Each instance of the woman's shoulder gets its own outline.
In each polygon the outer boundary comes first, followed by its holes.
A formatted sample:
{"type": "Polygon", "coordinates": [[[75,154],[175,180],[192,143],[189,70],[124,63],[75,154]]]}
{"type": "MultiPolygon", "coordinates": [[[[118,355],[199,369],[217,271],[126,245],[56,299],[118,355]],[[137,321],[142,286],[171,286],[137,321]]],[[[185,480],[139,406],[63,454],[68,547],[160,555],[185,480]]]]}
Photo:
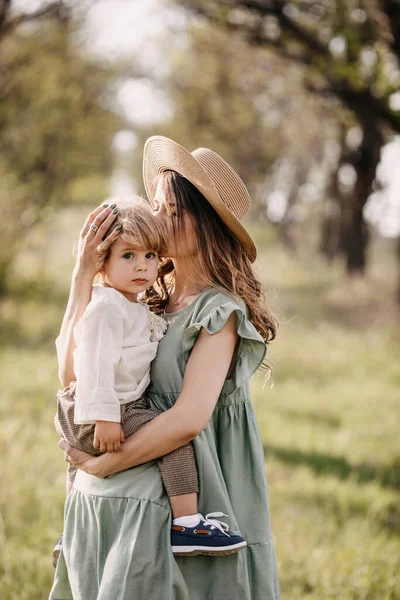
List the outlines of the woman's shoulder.
{"type": "Polygon", "coordinates": [[[212,313],[223,307],[230,307],[235,310],[239,310],[245,314],[247,311],[245,302],[240,298],[226,291],[211,287],[208,287],[200,296],[196,305],[196,316],[208,316],[212,313]]]}
{"type": "Polygon", "coordinates": [[[264,358],[265,354],[265,342],[248,317],[248,310],[244,300],[226,291],[213,288],[205,290],[200,296],[196,307],[191,316],[190,322],[187,325],[183,333],[182,340],[183,347],[185,351],[190,351],[193,347],[202,328],[207,331],[207,333],[212,335],[218,333],[226,324],[231,315],[235,312],[237,317],[236,324],[238,336],[242,339],[241,350],[241,355],[250,354],[257,359],[254,362],[257,368],[264,358]]]}

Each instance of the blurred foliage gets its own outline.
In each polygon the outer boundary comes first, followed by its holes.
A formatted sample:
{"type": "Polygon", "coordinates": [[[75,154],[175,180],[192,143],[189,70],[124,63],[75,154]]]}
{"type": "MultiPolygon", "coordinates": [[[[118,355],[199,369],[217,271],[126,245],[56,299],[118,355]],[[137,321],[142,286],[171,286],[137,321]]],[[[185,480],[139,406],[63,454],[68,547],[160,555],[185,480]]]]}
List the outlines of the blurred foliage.
{"type": "Polygon", "coordinates": [[[163,86],[172,100],[175,108],[174,118],[164,126],[163,133],[175,139],[187,148],[208,147],[223,155],[240,173],[245,181],[250,184],[265,176],[265,170],[276,154],[283,151],[282,136],[277,135],[273,145],[269,143],[271,129],[262,106],[262,99],[265,95],[265,91],[260,84],[260,73],[269,72],[266,53],[258,53],[249,61],[249,48],[239,39],[230,40],[228,35],[213,28],[197,26],[188,29],[187,33],[190,38],[190,50],[183,49],[170,55],[170,70],[163,86]]]}
{"type": "MultiPolygon", "coordinates": [[[[252,234],[260,251],[256,267],[266,287],[267,297],[282,323],[268,354],[274,366],[274,388],[264,387],[262,376],[256,376],[251,386],[266,455],[272,521],[283,596],[292,600],[399,600],[400,512],[397,494],[400,484],[400,457],[398,448],[398,358],[400,350],[394,276],[397,261],[393,243],[373,237],[369,272],[364,280],[343,281],[341,260],[328,268],[316,253],[325,195],[343,209],[355,199],[348,190],[344,195],[336,177],[341,163],[359,165],[363,154],[358,146],[350,147],[346,141],[358,117],[341,94],[372,101],[371,124],[385,138],[397,117],[387,104],[392,90],[398,86],[399,37],[393,32],[400,27],[396,2],[189,2],[203,13],[200,20],[191,20],[180,51],[167,48],[171,70],[160,83],[175,103],[171,123],[142,131],[143,137],[154,133],[169,135],[187,147],[211,146],[235,166],[252,190],[256,213],[264,214],[266,199],[274,188],[289,195],[287,211],[275,226],[264,219],[252,220],[252,234]],[[329,50],[330,40],[345,37],[345,52],[336,56],[329,50]],[[314,179],[323,178],[313,203],[307,188],[314,179]],[[383,10],[397,9],[385,20],[383,10]]],[[[62,530],[65,464],[52,423],[58,386],[55,342],[68,294],[73,261],[70,251],[88,210],[103,195],[115,162],[110,145],[121,120],[110,111],[116,68],[100,66],[83,52],[74,35],[74,25],[56,2],[50,13],[38,13],[32,24],[29,18],[6,28],[1,11],[10,1],[0,2],[0,203],[3,211],[3,236],[0,239],[0,286],[8,269],[10,293],[0,299],[0,596],[2,600],[40,600],[48,595],[54,572],[51,565],[51,551],[62,530]]],[[[139,143],[134,167],[140,182],[142,145],[139,143]]],[[[132,162],[132,154],[124,158],[124,166],[132,162]]]]}
{"type": "Polygon", "coordinates": [[[1,37],[0,70],[1,75],[0,102],[0,198],[3,221],[2,235],[0,239],[0,290],[4,290],[8,270],[21,244],[30,230],[56,207],[68,202],[85,201],[93,206],[104,194],[113,165],[111,144],[114,133],[121,127],[121,119],[110,110],[111,84],[116,80],[116,72],[110,67],[101,66],[86,55],[74,40],[73,24],[66,20],[51,19],[11,30],[9,34],[1,37]],[[100,196],[92,198],[96,191],[100,196]]]}
{"type": "Polygon", "coordinates": [[[387,131],[400,132],[400,112],[391,106],[391,95],[398,89],[400,81],[399,57],[400,33],[397,1],[373,2],[366,0],[322,0],[318,2],[298,0],[225,0],[221,3],[210,0],[178,0],[179,3],[210,23],[243,37],[251,47],[273,49],[275,55],[298,67],[302,75],[304,87],[327,102],[335,111],[335,98],[347,111],[347,115],[336,105],[337,119],[348,128],[357,124],[361,131],[360,142],[351,148],[343,147],[337,169],[343,164],[350,164],[356,172],[356,182],[351,193],[341,197],[339,186],[332,186],[331,191],[335,190],[337,197],[331,200],[333,209],[327,211],[324,233],[337,238],[320,247],[338,248],[346,254],[348,272],[363,273],[367,260],[366,250],[369,238],[363,215],[363,208],[371,192],[381,148],[387,138],[387,131]]]}
{"type": "Polygon", "coordinates": [[[386,121],[396,131],[400,131],[400,115],[389,107],[390,94],[398,88],[400,76],[396,55],[397,47],[395,43],[398,27],[395,15],[390,16],[388,5],[393,5],[397,2],[372,2],[368,0],[322,0],[315,2],[308,0],[226,0],[219,2],[208,0],[177,0],[182,4],[209,21],[224,27],[228,31],[242,33],[250,45],[273,48],[277,55],[304,68],[305,79],[311,89],[317,93],[334,94],[361,119],[368,117],[364,109],[386,121]]]}
{"type": "MultiPolygon", "coordinates": [[[[238,172],[250,190],[253,200],[252,210],[254,215],[264,214],[271,173],[274,163],[282,156],[288,157],[304,171],[309,171],[315,163],[319,163],[324,152],[325,137],[321,135],[321,123],[324,128],[326,138],[336,139],[338,135],[336,121],[323,102],[303,88],[301,75],[296,67],[287,63],[268,49],[251,47],[240,37],[206,23],[199,22],[189,25],[186,31],[186,42],[183,47],[173,52],[166,50],[170,65],[167,76],[157,83],[166,91],[173,102],[174,111],[171,120],[157,127],[157,133],[171,137],[187,148],[208,147],[221,154],[238,172]]],[[[143,128],[141,142],[154,133],[152,127],[143,128]]],[[[139,144],[136,164],[140,165],[142,143],[139,144]]],[[[140,179],[139,167],[135,178],[140,179]]]]}

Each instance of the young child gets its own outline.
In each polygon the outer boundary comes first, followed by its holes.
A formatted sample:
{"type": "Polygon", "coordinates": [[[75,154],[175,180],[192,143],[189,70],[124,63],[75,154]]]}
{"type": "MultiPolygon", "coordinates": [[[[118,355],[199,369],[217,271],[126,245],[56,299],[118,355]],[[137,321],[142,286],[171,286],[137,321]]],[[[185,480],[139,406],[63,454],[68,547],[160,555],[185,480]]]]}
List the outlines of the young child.
{"type": "MultiPolygon", "coordinates": [[[[160,413],[150,406],[143,395],[150,381],[150,365],[156,354],[158,344],[166,333],[167,325],[163,318],[151,312],[146,304],[137,296],[153,285],[158,275],[159,253],[163,246],[163,232],[160,224],[148,206],[139,198],[133,198],[128,202],[118,202],[118,213],[112,227],[121,226],[121,233],[106,252],[99,253],[99,272],[100,284],[93,287],[91,301],[73,331],[77,347],[74,353],[74,367],[76,378],[66,389],[58,391],[55,424],[58,433],[72,446],[95,455],[118,451],[124,440],[160,413]]],[[[187,556],[196,554],[227,555],[238,551],[247,545],[241,536],[227,534],[227,524],[209,517],[225,516],[221,513],[212,513],[204,518],[199,512],[184,516],[188,498],[197,507],[198,481],[193,444],[189,443],[159,459],[159,466],[166,491],[170,499],[173,516],[171,539],[174,554],[187,556]]],[[[77,470],[70,464],[67,471],[67,495],[72,488],[77,470]]],[[[62,536],[53,551],[54,563],[58,560],[62,542],[62,536]]],[[[56,342],[58,357],[62,356],[63,350],[59,337],[56,342]]]]}

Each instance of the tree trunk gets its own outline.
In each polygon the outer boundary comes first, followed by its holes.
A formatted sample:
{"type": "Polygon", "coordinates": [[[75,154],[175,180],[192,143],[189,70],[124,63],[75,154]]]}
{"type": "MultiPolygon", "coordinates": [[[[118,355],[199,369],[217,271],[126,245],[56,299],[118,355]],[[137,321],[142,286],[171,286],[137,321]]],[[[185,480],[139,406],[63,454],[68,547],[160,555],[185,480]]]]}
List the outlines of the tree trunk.
{"type": "MultiPolygon", "coordinates": [[[[333,189],[338,187],[332,182],[332,186],[329,186],[329,193],[324,203],[324,214],[321,227],[320,251],[325,257],[330,265],[332,264],[340,250],[341,214],[342,210],[339,192],[337,190],[337,195],[333,195],[333,189]]],[[[337,172],[331,177],[337,179],[337,172]]]]}
{"type": "Polygon", "coordinates": [[[11,264],[11,260],[3,260],[1,261],[0,262],[0,298],[6,296],[8,289],[8,278],[10,270],[11,264]]]}
{"type": "Polygon", "coordinates": [[[350,162],[356,170],[357,179],[349,203],[344,208],[343,231],[343,247],[346,258],[347,271],[351,275],[363,275],[366,267],[366,255],[369,238],[369,233],[367,225],[364,220],[363,210],[367,200],[372,191],[372,184],[375,178],[376,169],[380,159],[380,153],[383,142],[383,137],[377,126],[372,127],[370,123],[363,126],[363,139],[360,147],[350,162]]]}
{"type": "Polygon", "coordinates": [[[343,207],[344,201],[338,180],[338,173],[343,163],[347,161],[348,151],[345,140],[347,131],[347,127],[342,124],[341,129],[340,141],[341,149],[337,165],[333,173],[331,173],[329,185],[327,186],[326,195],[324,202],[324,212],[321,227],[321,235],[319,248],[320,252],[324,255],[329,263],[332,263],[338,254],[342,251],[343,207]]]}
{"type": "Polygon", "coordinates": [[[398,258],[399,272],[398,282],[397,295],[397,303],[400,309],[400,235],[398,238],[397,254],[398,258]]]}
{"type": "Polygon", "coordinates": [[[286,211],[281,223],[281,235],[284,246],[293,254],[295,255],[297,251],[296,231],[298,227],[293,215],[293,210],[298,200],[298,191],[301,185],[306,182],[308,173],[306,165],[301,164],[294,168],[292,178],[292,184],[288,196],[286,211]]]}

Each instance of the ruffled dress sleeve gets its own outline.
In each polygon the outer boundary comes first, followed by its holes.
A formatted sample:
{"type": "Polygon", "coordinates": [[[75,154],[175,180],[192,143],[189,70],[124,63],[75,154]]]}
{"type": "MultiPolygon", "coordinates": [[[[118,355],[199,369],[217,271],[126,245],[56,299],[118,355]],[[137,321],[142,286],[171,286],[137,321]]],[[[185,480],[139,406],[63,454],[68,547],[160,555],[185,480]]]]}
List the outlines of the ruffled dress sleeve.
{"type": "Polygon", "coordinates": [[[239,338],[239,343],[236,355],[236,360],[221,393],[226,396],[231,394],[248,381],[261,365],[266,355],[266,345],[263,339],[248,318],[246,306],[242,300],[220,293],[215,295],[201,307],[200,311],[194,316],[194,321],[183,331],[182,342],[184,351],[190,353],[195,344],[202,329],[206,330],[208,334],[213,335],[222,330],[232,313],[236,313],[237,319],[237,331],[239,338]]]}

